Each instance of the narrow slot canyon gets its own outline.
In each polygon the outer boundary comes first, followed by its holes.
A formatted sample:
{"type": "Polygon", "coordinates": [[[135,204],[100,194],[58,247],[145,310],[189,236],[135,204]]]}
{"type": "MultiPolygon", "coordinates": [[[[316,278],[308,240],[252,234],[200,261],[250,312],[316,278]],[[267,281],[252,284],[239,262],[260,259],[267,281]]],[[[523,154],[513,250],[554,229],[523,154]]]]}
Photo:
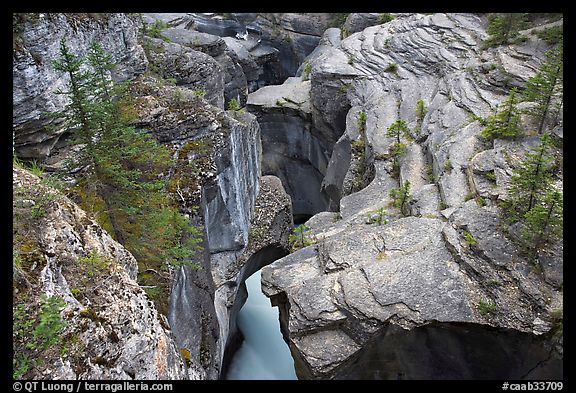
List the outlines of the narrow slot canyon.
{"type": "MultiPolygon", "coordinates": [[[[252,379],[297,379],[294,367],[294,362],[288,345],[281,330],[279,310],[263,293],[261,287],[261,273],[260,269],[287,255],[279,249],[265,249],[254,255],[246,265],[239,278],[241,283],[230,317],[230,337],[224,356],[222,378],[231,380],[252,379]]],[[[292,216],[292,228],[302,224],[317,213],[328,210],[329,198],[320,190],[328,164],[330,147],[328,148],[316,137],[312,134],[310,121],[282,113],[262,114],[255,110],[261,130],[262,154],[262,176],[273,176],[280,179],[283,188],[290,197],[292,216]]]]}
{"type": "Polygon", "coordinates": [[[116,380],[558,380],[563,378],[563,155],[562,14],[523,14],[530,29],[517,31],[514,42],[490,44],[494,21],[509,14],[457,13],[255,13],[31,14],[14,14],[13,105],[13,379],[116,380]],[[74,85],[75,75],[59,70],[69,51],[93,84],[99,74],[105,90],[85,100],[91,116],[102,122],[86,122],[80,131],[65,101],[80,98],[58,94],[74,85]],[[525,96],[535,78],[556,69],[543,118],[535,119],[536,98],[525,96]],[[47,311],[59,325],[57,344],[42,349],[36,339],[47,311]],[[538,176],[546,190],[527,189],[518,181],[538,176]],[[514,123],[514,137],[495,127],[505,118],[514,123]],[[116,105],[110,105],[108,92],[125,85],[116,105]],[[98,52],[109,60],[105,74],[99,73],[98,52]]]}

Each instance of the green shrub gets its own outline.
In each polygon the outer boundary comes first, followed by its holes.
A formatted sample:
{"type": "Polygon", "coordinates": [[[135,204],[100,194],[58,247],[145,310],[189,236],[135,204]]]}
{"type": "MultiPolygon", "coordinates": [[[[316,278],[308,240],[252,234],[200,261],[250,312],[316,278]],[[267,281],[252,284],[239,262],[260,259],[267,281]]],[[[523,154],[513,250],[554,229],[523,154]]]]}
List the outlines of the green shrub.
{"type": "Polygon", "coordinates": [[[484,173],[484,176],[489,180],[492,182],[496,182],[496,177],[495,172],[496,171],[492,170],[484,173]]]}
{"type": "Polygon", "coordinates": [[[364,111],[360,111],[358,114],[357,121],[359,131],[361,135],[364,135],[365,134],[366,126],[366,120],[367,122],[366,114],[364,111]]]}
{"type": "Polygon", "coordinates": [[[402,215],[407,216],[408,214],[407,205],[412,198],[410,194],[410,183],[408,180],[403,183],[405,184],[396,189],[390,190],[389,195],[392,199],[391,205],[397,208],[401,211],[402,215]]]}
{"type": "Polygon", "coordinates": [[[380,13],[378,19],[379,23],[382,24],[392,21],[395,17],[389,13],[380,13]]]}
{"type": "Polygon", "coordinates": [[[386,224],[389,222],[385,218],[385,214],[386,216],[387,212],[384,207],[381,207],[373,212],[373,213],[369,218],[369,222],[371,223],[375,223],[379,225],[386,224]]]}
{"type": "Polygon", "coordinates": [[[453,169],[453,166],[450,159],[447,159],[444,163],[444,169],[449,172],[453,169]]]}
{"type": "Polygon", "coordinates": [[[398,65],[395,63],[390,63],[384,70],[384,72],[394,73],[396,74],[398,70],[398,65]]]}
{"type": "Polygon", "coordinates": [[[310,75],[312,70],[312,64],[308,61],[306,61],[304,67],[302,75],[302,79],[305,81],[309,80],[310,75]]]}
{"type": "Polygon", "coordinates": [[[496,303],[490,300],[485,301],[481,300],[478,305],[478,310],[482,316],[486,316],[487,315],[495,312],[497,308],[497,307],[496,303]]]}
{"type": "Polygon", "coordinates": [[[236,98],[232,98],[228,103],[227,108],[229,109],[227,110],[232,110],[237,111],[237,112],[242,110],[242,108],[240,104],[236,98]]]}
{"type": "Polygon", "coordinates": [[[310,232],[310,228],[303,224],[302,224],[295,227],[292,232],[289,236],[289,241],[291,248],[292,252],[308,246],[313,244],[316,242],[314,238],[310,232]]]}
{"type": "Polygon", "coordinates": [[[416,106],[416,116],[417,118],[420,122],[423,121],[425,115],[427,111],[426,107],[425,106],[425,102],[421,99],[417,101],[416,106]]]}
{"type": "Polygon", "coordinates": [[[563,25],[558,25],[560,26],[555,26],[547,28],[536,33],[539,38],[543,40],[547,43],[551,45],[555,45],[559,43],[563,40],[563,25]]]}
{"type": "Polygon", "coordinates": [[[474,237],[472,233],[467,230],[465,230],[464,233],[464,238],[465,242],[469,247],[477,244],[477,240],[474,237]]]}

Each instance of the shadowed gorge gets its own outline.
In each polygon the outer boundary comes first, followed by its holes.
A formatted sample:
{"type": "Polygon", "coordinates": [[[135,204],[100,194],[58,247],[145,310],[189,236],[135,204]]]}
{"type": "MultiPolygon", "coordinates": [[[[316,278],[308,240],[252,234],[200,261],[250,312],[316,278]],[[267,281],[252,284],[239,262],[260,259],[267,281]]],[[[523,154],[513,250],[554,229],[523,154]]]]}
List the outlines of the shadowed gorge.
{"type": "Polygon", "coordinates": [[[370,380],[563,380],[563,13],[398,13],[14,13],[13,18],[13,375],[16,380],[230,380],[253,379],[370,380]]]}

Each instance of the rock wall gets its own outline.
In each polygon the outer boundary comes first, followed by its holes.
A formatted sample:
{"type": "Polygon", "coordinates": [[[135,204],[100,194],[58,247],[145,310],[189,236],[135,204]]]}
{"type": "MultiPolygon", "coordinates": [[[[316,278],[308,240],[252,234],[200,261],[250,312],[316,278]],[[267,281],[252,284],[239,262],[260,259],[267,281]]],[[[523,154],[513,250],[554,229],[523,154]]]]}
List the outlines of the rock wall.
{"type": "Polygon", "coordinates": [[[33,14],[25,21],[20,21],[14,26],[13,37],[13,127],[15,152],[21,157],[42,159],[48,156],[64,131],[56,127],[47,127],[53,124],[53,120],[45,116],[45,112],[62,110],[66,102],[64,97],[54,95],[55,91],[65,88],[66,77],[53,69],[52,61],[59,58],[60,41],[64,37],[71,52],[81,56],[86,53],[91,42],[96,41],[110,54],[118,65],[112,75],[115,80],[120,81],[130,79],[146,70],[147,60],[143,50],[137,40],[139,25],[138,19],[122,14],[102,14],[98,17],[91,17],[84,14],[62,14],[33,14]]]}
{"type": "MultiPolygon", "coordinates": [[[[116,379],[135,380],[162,379],[200,379],[202,368],[192,359],[188,369],[164,317],[159,314],[143,290],[135,281],[138,268],[135,258],[111,237],[79,207],[57,191],[42,184],[39,178],[20,168],[13,166],[13,213],[15,222],[14,233],[14,253],[21,261],[15,268],[13,291],[13,309],[26,309],[26,318],[39,314],[43,295],[62,297],[64,305],[58,316],[65,324],[56,341],[43,351],[36,343],[36,353],[32,358],[45,360],[30,367],[23,377],[29,379],[116,379]]],[[[26,329],[24,320],[15,320],[14,329],[26,329]]],[[[26,355],[26,349],[15,347],[15,357],[26,355]]],[[[22,345],[31,343],[32,337],[30,333],[22,345]]]]}
{"type": "Polygon", "coordinates": [[[292,200],[292,206],[295,217],[308,217],[328,208],[328,201],[325,195],[320,191],[320,186],[327,168],[331,145],[313,126],[310,102],[310,81],[301,81],[297,78],[291,78],[282,85],[264,87],[248,96],[247,109],[257,117],[261,128],[261,136],[263,149],[262,162],[262,170],[264,174],[269,174],[279,177],[292,200]]]}
{"type": "MultiPolygon", "coordinates": [[[[309,56],[311,85],[310,94],[315,128],[337,137],[322,186],[334,204],[338,203],[339,213],[319,213],[307,222],[318,243],[298,251],[262,269],[262,284],[266,294],[280,307],[283,331],[294,355],[298,378],[324,379],[353,378],[529,378],[536,374],[543,378],[562,378],[562,338],[554,314],[562,308],[562,294],[557,267],[562,266],[562,256],[553,252],[541,255],[541,271],[534,267],[502,230],[497,203],[517,161],[498,157],[518,157],[536,137],[527,136],[514,142],[496,140],[492,145],[478,136],[483,127],[474,117],[490,116],[512,86],[521,86],[537,69],[549,45],[528,34],[525,43],[482,50],[480,44],[486,37],[486,20],[472,14],[402,14],[390,23],[365,28],[341,40],[338,29],[327,29],[318,48],[309,56]],[[387,128],[398,119],[406,120],[412,137],[403,140],[407,147],[396,168],[390,153],[395,139],[386,136],[387,128]],[[404,213],[391,205],[390,191],[409,180],[412,198],[404,213]],[[422,119],[416,116],[417,100],[424,100],[426,112],[422,119]],[[494,169],[497,181],[487,184],[483,174],[494,169]],[[494,82],[499,70],[509,73],[506,81],[494,82]],[[346,100],[335,100],[337,90],[346,95],[346,100]],[[365,114],[365,126],[360,126],[360,112],[365,114]],[[503,348],[502,352],[491,351],[493,347],[503,348]],[[343,126],[342,135],[334,131],[343,126]]],[[[561,241],[550,249],[562,249],[561,241]]]]}

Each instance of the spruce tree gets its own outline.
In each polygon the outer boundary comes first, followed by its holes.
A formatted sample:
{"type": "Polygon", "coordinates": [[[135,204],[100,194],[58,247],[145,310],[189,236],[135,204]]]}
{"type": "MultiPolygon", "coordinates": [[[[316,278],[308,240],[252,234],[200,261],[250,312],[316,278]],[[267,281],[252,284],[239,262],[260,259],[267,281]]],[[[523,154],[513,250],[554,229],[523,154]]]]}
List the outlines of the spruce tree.
{"type": "Polygon", "coordinates": [[[486,120],[486,127],[482,130],[480,135],[485,138],[501,137],[514,138],[518,137],[522,132],[520,125],[520,111],[516,105],[518,103],[517,90],[515,87],[511,91],[508,97],[501,106],[502,110],[493,116],[488,117],[486,120]]]}
{"type": "Polygon", "coordinates": [[[392,189],[389,194],[392,199],[391,205],[399,209],[403,216],[407,216],[408,214],[406,204],[413,198],[410,194],[410,183],[407,179],[398,189],[392,189]]]}
{"type": "Polygon", "coordinates": [[[76,129],[77,141],[90,143],[89,137],[91,126],[89,93],[89,87],[90,81],[89,74],[83,67],[83,60],[71,53],[63,37],[60,43],[60,54],[61,58],[52,62],[53,68],[57,71],[64,73],[68,76],[68,90],[58,89],[54,94],[67,96],[69,100],[62,111],[50,113],[51,117],[59,118],[65,121],[64,126],[70,129],[76,129]]]}
{"type": "Polygon", "coordinates": [[[552,142],[552,138],[548,133],[542,136],[539,146],[530,150],[520,164],[514,171],[508,187],[508,197],[504,204],[507,211],[509,220],[513,222],[521,220],[524,215],[540,202],[547,191],[553,179],[554,157],[551,152],[552,142]]]}
{"type": "Polygon", "coordinates": [[[542,134],[547,121],[555,118],[561,109],[563,102],[563,43],[560,44],[546,53],[546,60],[539,69],[538,73],[528,79],[523,96],[524,101],[534,102],[535,106],[526,111],[530,114],[538,121],[538,133],[542,134]]]}
{"type": "Polygon", "coordinates": [[[524,13],[496,13],[489,16],[489,23],[487,31],[491,38],[483,42],[485,47],[502,45],[511,43],[518,35],[518,31],[524,27],[528,16],[524,13]]]}
{"type": "Polygon", "coordinates": [[[61,58],[54,63],[56,69],[69,75],[69,89],[60,93],[68,96],[70,102],[63,111],[55,114],[68,121],[66,125],[82,129],[75,141],[84,146],[81,152],[81,159],[85,165],[77,182],[76,195],[95,215],[100,224],[111,231],[114,238],[132,252],[138,261],[145,266],[161,266],[164,262],[175,266],[186,264],[194,265],[189,259],[200,247],[202,231],[189,223],[173,204],[168,195],[163,191],[166,183],[161,177],[172,165],[171,153],[168,148],[157,143],[150,135],[136,130],[123,122],[120,115],[119,97],[122,90],[110,79],[110,72],[115,66],[110,55],[103,50],[99,44],[93,42],[84,60],[72,54],[63,39],[61,43],[61,58]]]}
{"type": "Polygon", "coordinates": [[[525,226],[522,234],[525,241],[529,248],[532,257],[536,257],[538,251],[546,242],[562,237],[563,221],[563,196],[560,191],[553,187],[546,191],[539,202],[528,211],[524,216],[525,226]]]}
{"type": "Polygon", "coordinates": [[[401,141],[402,135],[406,136],[409,135],[409,129],[406,122],[402,119],[398,119],[388,127],[386,134],[387,137],[395,137],[396,141],[392,149],[393,155],[396,156],[403,154],[405,150],[405,145],[401,141]]]}

